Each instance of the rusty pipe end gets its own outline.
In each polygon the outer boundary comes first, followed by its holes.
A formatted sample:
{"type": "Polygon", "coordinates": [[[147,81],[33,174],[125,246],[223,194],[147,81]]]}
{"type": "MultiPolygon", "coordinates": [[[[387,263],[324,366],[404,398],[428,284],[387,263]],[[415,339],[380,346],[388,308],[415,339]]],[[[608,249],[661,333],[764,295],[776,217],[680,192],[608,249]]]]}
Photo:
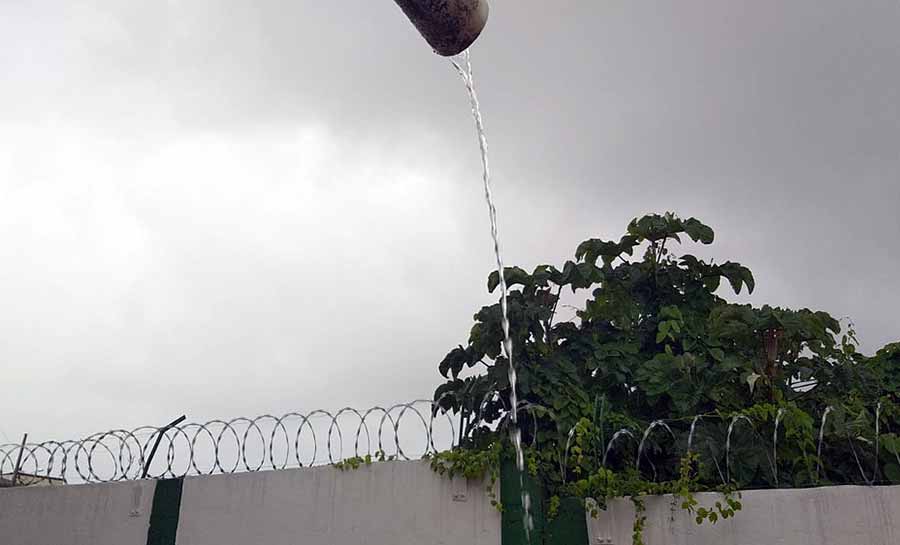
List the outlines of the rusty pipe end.
{"type": "Polygon", "coordinates": [[[469,48],[478,38],[486,25],[489,14],[488,0],[395,0],[419,32],[431,46],[437,54],[447,57],[459,54],[469,48]]]}

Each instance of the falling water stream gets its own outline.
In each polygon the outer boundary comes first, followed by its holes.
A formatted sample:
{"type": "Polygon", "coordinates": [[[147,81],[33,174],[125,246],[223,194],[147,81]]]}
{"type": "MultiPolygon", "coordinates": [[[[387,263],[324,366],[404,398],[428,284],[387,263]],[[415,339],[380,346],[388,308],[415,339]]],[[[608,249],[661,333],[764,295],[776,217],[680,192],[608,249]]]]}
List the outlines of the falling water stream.
{"type": "Polygon", "coordinates": [[[487,139],[477,93],[475,87],[470,53],[467,49],[462,56],[462,60],[451,59],[452,64],[458,72],[466,86],[477,131],[483,170],[483,182],[485,198],[489,213],[491,234],[499,279],[501,314],[501,324],[503,335],[503,352],[508,362],[508,374],[510,386],[510,410],[509,423],[510,437],[516,451],[516,464],[519,476],[526,537],[529,542],[533,524],[530,506],[531,498],[524,485],[524,474],[525,470],[521,431],[518,424],[517,377],[513,359],[513,345],[510,335],[507,301],[508,290],[505,278],[496,208],[492,193],[487,139]]]}

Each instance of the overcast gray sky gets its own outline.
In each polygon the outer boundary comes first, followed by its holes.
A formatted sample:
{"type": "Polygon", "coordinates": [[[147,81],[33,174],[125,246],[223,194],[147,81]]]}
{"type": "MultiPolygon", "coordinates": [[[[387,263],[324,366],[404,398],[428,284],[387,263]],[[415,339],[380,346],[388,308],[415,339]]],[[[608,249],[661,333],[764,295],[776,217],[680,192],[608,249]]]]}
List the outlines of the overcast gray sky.
{"type": "MultiPolygon", "coordinates": [[[[492,300],[484,289],[492,258],[474,133],[463,86],[447,61],[434,55],[390,0],[206,0],[150,2],[133,0],[6,0],[0,8],[0,443],[29,431],[33,440],[68,438],[99,430],[165,422],[183,412],[195,419],[391,403],[429,396],[438,382],[436,365],[449,348],[465,340],[473,312],[492,300]]],[[[509,264],[561,263],[585,237],[617,237],[632,216],[667,209],[706,220],[718,232],[713,257],[740,260],[757,274],[753,302],[815,308],[854,318],[866,351],[899,338],[900,227],[900,3],[895,0],[620,1],[493,0],[490,24],[472,53],[490,140],[506,259],[509,264]]]]}

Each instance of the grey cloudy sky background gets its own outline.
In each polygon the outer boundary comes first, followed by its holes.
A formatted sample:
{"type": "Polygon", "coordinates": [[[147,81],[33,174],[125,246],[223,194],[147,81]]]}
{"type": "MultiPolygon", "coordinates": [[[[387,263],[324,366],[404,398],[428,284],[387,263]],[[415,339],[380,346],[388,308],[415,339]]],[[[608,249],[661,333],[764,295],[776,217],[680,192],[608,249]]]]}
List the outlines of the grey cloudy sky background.
{"type": "MultiPolygon", "coordinates": [[[[448,349],[465,339],[474,310],[492,300],[483,286],[492,261],[475,138],[464,89],[447,61],[433,55],[391,0],[50,1],[10,1],[0,3],[0,416],[0,442],[26,431],[35,439],[68,438],[103,429],[161,423],[182,412],[194,419],[380,404],[429,396],[438,382],[436,364],[448,349]]],[[[898,338],[900,247],[900,2],[886,1],[556,2],[493,0],[491,22],[472,53],[489,134],[507,263],[527,266],[564,261],[583,238],[618,236],[631,216],[667,209],[706,220],[717,230],[717,246],[701,255],[739,260],[755,271],[758,288],[749,301],[819,309],[854,318],[866,351],[898,338]]]]}

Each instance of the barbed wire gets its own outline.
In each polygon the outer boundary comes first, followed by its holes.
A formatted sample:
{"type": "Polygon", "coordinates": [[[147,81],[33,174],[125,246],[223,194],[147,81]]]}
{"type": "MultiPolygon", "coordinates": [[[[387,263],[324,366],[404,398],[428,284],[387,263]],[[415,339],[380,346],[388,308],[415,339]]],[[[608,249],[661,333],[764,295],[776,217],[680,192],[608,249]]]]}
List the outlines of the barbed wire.
{"type": "MultiPolygon", "coordinates": [[[[417,400],[388,407],[374,407],[363,411],[348,407],[335,411],[317,410],[307,413],[291,412],[281,416],[267,415],[177,425],[164,432],[158,452],[150,464],[148,478],[163,478],[286,469],[336,463],[349,458],[369,456],[386,459],[408,460],[455,447],[459,419],[436,411],[431,401],[417,400]]],[[[105,482],[140,479],[156,437],[163,428],[143,426],[131,430],[119,429],[93,434],[78,440],[54,441],[25,444],[19,471],[38,478],[63,480],[67,482],[105,482]]],[[[0,444],[0,475],[12,474],[22,446],[17,444],[0,444]]]]}
{"type": "MultiPolygon", "coordinates": [[[[639,470],[646,455],[648,442],[655,429],[665,430],[664,438],[670,438],[673,443],[680,444],[680,453],[698,455],[705,450],[706,459],[698,458],[702,461],[711,461],[723,485],[733,484],[732,469],[735,462],[734,439],[740,435],[735,430],[743,430],[743,438],[750,437],[750,448],[760,450],[765,458],[763,466],[764,471],[768,471],[774,485],[779,486],[780,474],[778,462],[779,436],[786,410],[780,407],[775,414],[770,441],[760,433],[759,423],[746,414],[729,415],[710,413],[687,417],[655,420],[646,427],[622,428],[614,433],[602,451],[601,466],[606,468],[608,455],[626,438],[634,450],[634,468],[639,470]],[[725,427],[724,450],[706,438],[706,448],[696,446],[695,438],[698,427],[705,421],[725,427]],[[684,425],[689,422],[690,426],[677,432],[672,429],[677,424],[684,425]]],[[[816,426],[817,439],[814,459],[815,463],[814,485],[822,482],[826,467],[823,446],[835,440],[847,441],[855,466],[859,473],[859,479],[844,479],[846,484],[884,484],[892,481],[880,479],[881,432],[882,405],[879,401],[874,410],[874,440],[846,432],[837,436],[826,434],[826,425],[834,407],[826,406],[816,426]],[[872,459],[864,460],[863,451],[867,448],[872,459]]],[[[570,448],[578,426],[569,431],[560,459],[560,469],[564,481],[568,465],[570,448]]],[[[900,452],[891,449],[890,453],[900,467],[900,452]]],[[[651,461],[647,459],[656,479],[657,469],[651,461]]],[[[780,440],[783,445],[792,438],[786,437],[780,440]]]]}
{"type": "MultiPolygon", "coordinates": [[[[267,415],[181,424],[168,429],[150,426],[95,433],[81,439],[37,443],[0,445],[0,475],[10,476],[22,450],[20,472],[30,476],[29,483],[51,478],[69,483],[135,480],[140,478],[155,440],[163,429],[160,447],[148,468],[148,478],[165,478],[261,471],[334,464],[350,458],[371,456],[375,460],[413,460],[456,447],[462,434],[459,415],[444,412],[432,400],[417,401],[361,410],[348,407],[335,411],[317,410],[306,413],[290,412],[279,417],[267,415]]],[[[756,422],[744,414],[730,417],[711,413],[688,417],[655,420],[644,427],[624,428],[612,434],[598,454],[598,460],[605,468],[611,453],[618,452],[619,459],[632,460],[636,468],[646,463],[655,475],[658,471],[646,454],[656,434],[664,432],[660,440],[682,443],[681,450],[697,453],[703,428],[716,423],[725,427],[725,435],[711,442],[711,437],[705,437],[706,452],[723,483],[730,482],[735,463],[734,438],[749,437],[754,448],[762,449],[775,484],[779,482],[778,445],[789,439],[779,435],[784,409],[778,409],[770,442],[760,435],[756,422]]],[[[881,404],[875,410],[875,436],[873,444],[854,446],[854,439],[847,437],[863,483],[873,484],[878,476],[881,404]],[[863,449],[873,449],[875,460],[873,469],[860,458],[863,449]]],[[[816,481],[824,469],[823,447],[829,440],[824,432],[832,408],[825,408],[817,425],[816,481]]],[[[565,480],[576,429],[561,430],[559,469],[565,480]]],[[[539,408],[523,401],[518,411],[534,411],[539,408]]],[[[900,454],[892,452],[899,466],[900,454]]]]}

